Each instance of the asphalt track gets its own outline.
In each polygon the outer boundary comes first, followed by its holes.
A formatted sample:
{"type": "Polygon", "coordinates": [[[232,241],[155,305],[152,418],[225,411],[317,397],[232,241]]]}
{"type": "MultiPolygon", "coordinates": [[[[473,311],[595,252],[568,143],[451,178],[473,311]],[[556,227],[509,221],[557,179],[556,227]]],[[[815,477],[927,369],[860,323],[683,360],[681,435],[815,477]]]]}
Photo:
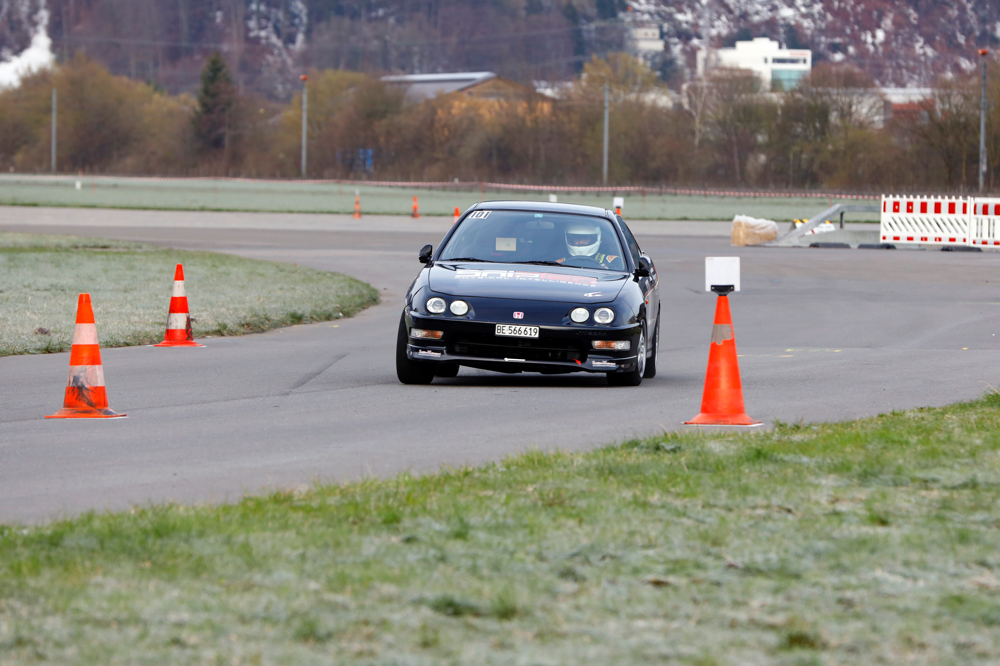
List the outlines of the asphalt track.
{"type": "Polygon", "coordinates": [[[731,299],[748,412],[766,423],[844,419],[976,397],[1000,382],[1000,253],[730,248],[725,225],[707,223],[635,222],[633,229],[661,275],[664,313],[659,375],[636,388],[609,388],[601,376],[502,375],[464,369],[458,377],[422,387],[400,385],[394,375],[393,349],[403,293],[418,270],[417,251],[425,242],[437,245],[451,219],[369,217],[357,222],[345,216],[11,208],[0,208],[0,229],[122,238],[285,261],[351,274],[378,287],[384,302],[350,320],[302,326],[239,338],[207,339],[205,349],[124,348],[102,351],[111,406],[130,415],[117,421],[44,421],[61,403],[69,354],[1,358],[0,368],[0,521],[38,521],[91,509],[119,509],[152,501],[217,502],[270,488],[300,487],[310,483],[476,463],[532,448],[577,450],[675,428],[698,412],[715,299],[704,292],[703,257],[740,254],[744,289],[731,299]]]}

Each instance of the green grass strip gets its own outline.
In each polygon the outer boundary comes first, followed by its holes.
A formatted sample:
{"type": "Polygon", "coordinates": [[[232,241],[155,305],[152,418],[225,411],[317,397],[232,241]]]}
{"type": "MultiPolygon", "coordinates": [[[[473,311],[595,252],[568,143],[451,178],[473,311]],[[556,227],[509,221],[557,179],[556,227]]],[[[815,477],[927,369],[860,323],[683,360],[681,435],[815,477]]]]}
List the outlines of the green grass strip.
{"type": "MultiPolygon", "coordinates": [[[[66,177],[42,181],[0,173],[0,205],[130,209],[144,210],[241,211],[342,214],[352,214],[355,194],[359,193],[364,215],[411,215],[413,196],[418,196],[421,214],[451,217],[456,206],[462,211],[481,200],[516,200],[549,201],[549,192],[541,191],[450,190],[284,181],[256,182],[187,180],[97,179],[66,177]],[[81,182],[81,190],[74,189],[76,181],[81,182]]],[[[834,198],[789,197],[755,197],[658,194],[651,190],[646,196],[636,193],[625,193],[624,217],[628,220],[713,220],[730,221],[738,214],[787,222],[796,219],[810,218],[834,204],[848,201],[834,198]]],[[[612,208],[614,193],[559,192],[558,201],[612,208]]],[[[847,214],[847,222],[879,221],[879,212],[847,214]]],[[[874,205],[878,201],[863,201],[874,205]]]]}
{"type": "Polygon", "coordinates": [[[710,432],[670,434],[585,453],[525,453],[496,464],[257,496],[220,506],[150,506],[112,514],[93,513],[39,527],[0,526],[0,663],[466,664],[997,663],[1000,648],[1000,395],[991,395],[975,402],[902,412],[837,424],[785,425],[751,435],[710,432]]]}
{"type": "Polygon", "coordinates": [[[195,337],[238,335],[285,326],[348,317],[378,301],[378,294],[371,286],[346,276],[288,264],[256,260],[216,253],[183,251],[123,241],[0,232],[0,355],[65,351],[71,347],[78,293],[91,293],[101,346],[110,347],[150,344],[163,339],[176,262],[183,263],[195,337]]]}

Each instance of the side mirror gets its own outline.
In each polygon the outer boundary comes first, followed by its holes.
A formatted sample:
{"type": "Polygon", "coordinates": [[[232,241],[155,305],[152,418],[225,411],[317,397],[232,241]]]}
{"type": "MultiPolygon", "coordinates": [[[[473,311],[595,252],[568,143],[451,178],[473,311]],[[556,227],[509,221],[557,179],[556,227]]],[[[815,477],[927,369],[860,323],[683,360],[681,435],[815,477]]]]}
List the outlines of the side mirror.
{"type": "Polygon", "coordinates": [[[424,264],[430,263],[431,257],[433,253],[433,245],[427,244],[421,248],[419,255],[419,261],[424,264]]]}
{"type": "Polygon", "coordinates": [[[649,277],[651,273],[650,268],[650,263],[646,257],[640,257],[638,266],[635,271],[635,277],[649,277]]]}

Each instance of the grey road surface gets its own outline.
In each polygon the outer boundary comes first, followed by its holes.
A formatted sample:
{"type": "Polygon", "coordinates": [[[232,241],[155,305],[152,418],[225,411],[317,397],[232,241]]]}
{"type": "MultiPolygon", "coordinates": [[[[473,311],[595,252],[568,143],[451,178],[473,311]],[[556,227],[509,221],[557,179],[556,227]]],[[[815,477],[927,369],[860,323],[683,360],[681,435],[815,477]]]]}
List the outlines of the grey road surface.
{"type": "Polygon", "coordinates": [[[600,376],[503,375],[463,369],[459,377],[423,387],[401,386],[394,375],[393,348],[403,294],[420,266],[415,257],[423,243],[438,244],[451,219],[267,214],[118,211],[0,207],[0,229],[123,238],[297,263],[353,275],[378,287],[384,303],[348,320],[295,327],[241,338],[207,339],[203,349],[112,348],[102,352],[111,406],[130,418],[116,421],[42,420],[61,405],[69,354],[0,358],[0,521],[40,521],[91,509],[102,510],[160,501],[212,502],[274,488],[475,463],[534,448],[578,450],[676,428],[698,413],[715,301],[703,291],[704,256],[741,255],[744,291],[731,297],[748,413],[766,423],[843,419],[976,397],[1000,382],[1000,253],[731,248],[727,225],[715,223],[636,222],[633,227],[642,246],[655,260],[662,279],[664,308],[661,374],[636,388],[609,388],[600,376]]]}

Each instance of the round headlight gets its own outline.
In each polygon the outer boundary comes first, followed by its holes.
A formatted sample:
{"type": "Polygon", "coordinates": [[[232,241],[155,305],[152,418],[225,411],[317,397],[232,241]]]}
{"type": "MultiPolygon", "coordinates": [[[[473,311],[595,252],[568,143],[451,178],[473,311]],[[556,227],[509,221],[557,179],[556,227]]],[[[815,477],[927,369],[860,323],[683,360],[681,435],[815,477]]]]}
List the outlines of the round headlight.
{"type": "Polygon", "coordinates": [[[599,324],[609,324],[613,322],[615,318],[615,314],[613,310],[609,308],[599,308],[595,313],[595,322],[599,324]]]}
{"type": "Polygon", "coordinates": [[[426,304],[426,308],[430,313],[439,314],[445,312],[446,306],[445,300],[439,297],[435,297],[428,300],[426,304]]]}
{"type": "Polygon", "coordinates": [[[585,308],[579,307],[572,310],[570,314],[571,321],[578,323],[582,323],[588,320],[590,316],[589,311],[585,308]]]}
{"type": "Polygon", "coordinates": [[[454,315],[461,316],[465,315],[469,310],[469,306],[467,302],[460,300],[454,300],[450,305],[450,310],[454,315]]]}

